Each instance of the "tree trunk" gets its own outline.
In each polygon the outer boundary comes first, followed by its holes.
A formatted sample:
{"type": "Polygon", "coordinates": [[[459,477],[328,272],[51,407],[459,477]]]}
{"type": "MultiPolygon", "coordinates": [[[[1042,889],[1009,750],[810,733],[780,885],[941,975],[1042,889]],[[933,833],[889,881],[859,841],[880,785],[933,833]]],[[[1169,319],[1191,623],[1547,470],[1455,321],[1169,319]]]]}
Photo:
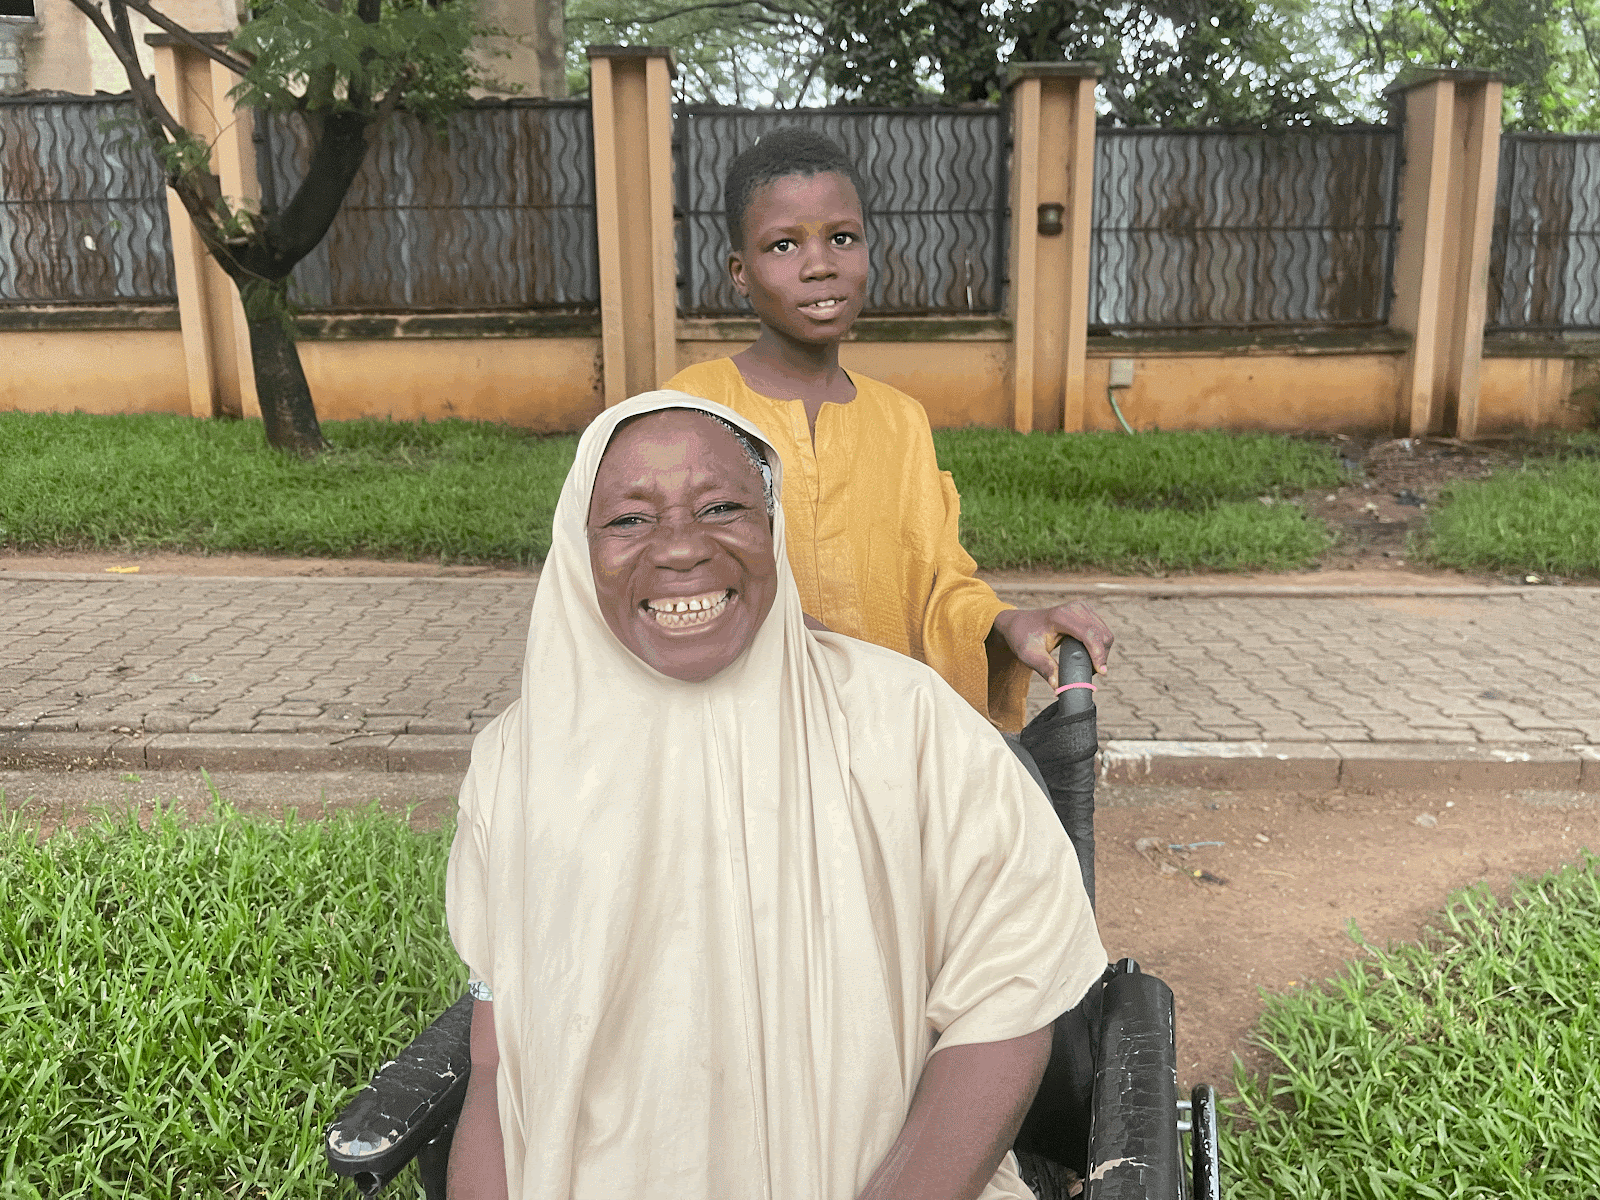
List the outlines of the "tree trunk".
{"type": "Polygon", "coordinates": [[[307,458],[315,456],[329,446],[323,436],[289,321],[281,314],[274,313],[246,318],[254,364],[254,377],[268,444],[307,458]]]}

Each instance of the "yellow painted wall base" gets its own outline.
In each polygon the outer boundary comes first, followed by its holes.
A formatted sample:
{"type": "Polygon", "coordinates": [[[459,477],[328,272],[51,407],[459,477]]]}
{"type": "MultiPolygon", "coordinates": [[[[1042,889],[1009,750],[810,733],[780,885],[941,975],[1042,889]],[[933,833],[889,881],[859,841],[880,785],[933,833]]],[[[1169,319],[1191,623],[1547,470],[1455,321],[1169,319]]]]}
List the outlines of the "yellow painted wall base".
{"type": "Polygon", "coordinates": [[[51,412],[81,411],[96,414],[165,412],[189,415],[190,404],[182,338],[179,330],[78,330],[0,331],[0,411],[51,412]]]}
{"type": "MultiPolygon", "coordinates": [[[[1241,355],[1125,355],[1135,360],[1133,386],[1117,389],[1117,403],[1134,429],[1192,430],[1218,429],[1278,432],[1380,433],[1389,431],[1394,418],[1400,361],[1398,354],[1251,354],[1241,355]]],[[[1086,364],[1084,429],[1112,430],[1120,428],[1107,396],[1111,357],[1091,357],[1086,364]]]]}
{"type": "Polygon", "coordinates": [[[329,340],[300,342],[301,358],[321,420],[381,417],[403,420],[459,418],[507,423],[539,432],[579,431],[602,410],[599,338],[514,338],[506,339],[329,340]]]}
{"type": "MultiPolygon", "coordinates": [[[[600,338],[589,336],[543,337],[306,339],[298,347],[323,420],[384,417],[401,420],[458,418],[502,422],[541,432],[577,431],[602,410],[600,338]]],[[[1392,349],[1330,353],[1265,352],[1124,352],[1135,360],[1134,384],[1116,393],[1123,412],[1136,429],[1213,429],[1384,434],[1393,429],[1403,356],[1392,349]]],[[[0,330],[0,410],[103,413],[190,412],[181,335],[174,329],[0,330]]],[[[935,428],[1011,427],[1010,342],[990,336],[927,341],[859,341],[841,347],[843,365],[898,387],[923,403],[935,428]]],[[[1600,358],[1485,356],[1478,426],[1482,434],[1592,427],[1600,413],[1600,358]]],[[[1086,362],[1085,429],[1118,429],[1106,395],[1111,354],[1096,347],[1086,362]]],[[[700,337],[678,341],[679,366],[736,353],[746,341],[700,337]]]]}
{"type": "Polygon", "coordinates": [[[1593,426],[1600,413],[1600,373],[1595,360],[1515,357],[1493,358],[1483,359],[1478,414],[1479,434],[1507,433],[1545,429],[1577,430],[1593,426]]]}

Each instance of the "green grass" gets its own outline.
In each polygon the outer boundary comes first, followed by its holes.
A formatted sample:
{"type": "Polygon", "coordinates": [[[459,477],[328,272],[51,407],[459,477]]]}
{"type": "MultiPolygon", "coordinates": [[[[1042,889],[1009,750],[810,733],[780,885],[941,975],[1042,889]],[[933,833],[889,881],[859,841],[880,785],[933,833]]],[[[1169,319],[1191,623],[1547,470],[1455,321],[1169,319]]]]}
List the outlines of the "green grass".
{"type": "MultiPolygon", "coordinates": [[[[538,437],[503,426],[469,423],[329,422],[323,427],[335,450],[311,462],[267,451],[259,424],[167,417],[0,413],[0,544],[21,548],[115,548],[538,563],[547,551],[554,503],[576,445],[575,437],[538,437]]],[[[1118,570],[1291,568],[1304,565],[1329,544],[1326,530],[1291,504],[1260,504],[1340,481],[1337,459],[1322,447],[1281,437],[1215,433],[1033,434],[973,429],[936,433],[938,452],[963,492],[963,529],[969,550],[983,567],[1095,567],[1118,570]]]]}
{"type": "Polygon", "coordinates": [[[221,807],[214,822],[189,824],[164,811],[145,827],[125,816],[40,840],[15,816],[0,816],[0,1130],[0,1197],[17,1200],[117,1197],[121,1200],[165,1200],[181,1196],[270,1198],[344,1195],[324,1166],[322,1130],[371,1073],[461,992],[466,976],[444,930],[443,877],[450,832],[414,833],[401,819],[371,811],[318,823],[249,821],[221,807]]]}
{"type": "Polygon", "coordinates": [[[1576,434],[1541,442],[1542,456],[1527,461],[1521,469],[1497,472],[1487,480],[1460,482],[1447,488],[1430,519],[1424,554],[1433,563],[1467,570],[1529,572],[1567,576],[1600,576],[1600,434],[1576,434]]]}
{"type": "Polygon", "coordinates": [[[269,553],[306,556],[537,562],[547,553],[553,507],[576,446],[576,437],[538,437],[505,426],[459,421],[418,423],[365,420],[324,425],[334,450],[311,462],[269,451],[257,422],[197,421],[183,417],[0,413],[0,545],[28,548],[114,548],[269,553]]]}
{"type": "Polygon", "coordinates": [[[1292,1196],[1298,1200],[1593,1199],[1600,1190],[1600,987],[1600,857],[1585,860],[1542,879],[1523,881],[1504,904],[1477,890],[1454,897],[1437,932],[1422,944],[1375,952],[1322,990],[1272,998],[1258,1030],[1259,1041],[1278,1061],[1265,1081],[1239,1076],[1240,1095],[1224,1128],[1224,1172],[1229,1200],[1292,1196]]]}
{"type": "Polygon", "coordinates": [[[1125,571],[1289,569],[1305,566],[1332,543],[1326,527],[1293,504],[1261,503],[1293,497],[1309,488],[1335,486],[1344,479],[1335,455],[1315,444],[1269,435],[1234,435],[1218,432],[1157,432],[1137,434],[1017,434],[987,429],[935,432],[941,465],[952,471],[962,494],[963,542],[984,567],[1094,567],[1125,571]]]}

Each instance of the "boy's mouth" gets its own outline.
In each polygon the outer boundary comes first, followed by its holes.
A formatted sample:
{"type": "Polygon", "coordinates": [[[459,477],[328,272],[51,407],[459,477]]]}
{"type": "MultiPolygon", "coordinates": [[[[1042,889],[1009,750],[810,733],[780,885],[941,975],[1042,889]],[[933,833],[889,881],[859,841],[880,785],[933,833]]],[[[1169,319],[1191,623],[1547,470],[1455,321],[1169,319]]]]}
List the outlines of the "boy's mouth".
{"type": "Polygon", "coordinates": [[[800,306],[801,311],[820,316],[831,316],[845,305],[845,301],[841,298],[828,298],[807,303],[800,306]]]}

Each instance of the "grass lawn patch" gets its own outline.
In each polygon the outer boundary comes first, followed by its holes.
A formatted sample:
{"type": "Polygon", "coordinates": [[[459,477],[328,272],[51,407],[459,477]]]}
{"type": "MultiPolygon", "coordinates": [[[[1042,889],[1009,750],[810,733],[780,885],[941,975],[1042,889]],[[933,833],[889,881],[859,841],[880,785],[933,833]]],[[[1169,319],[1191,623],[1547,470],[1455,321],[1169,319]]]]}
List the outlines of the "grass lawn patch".
{"type": "Polygon", "coordinates": [[[1549,445],[1548,457],[1531,460],[1520,469],[1500,471],[1485,480],[1459,482],[1446,487],[1429,523],[1426,557],[1435,563],[1467,570],[1534,572],[1567,576],[1600,576],[1600,435],[1580,434],[1557,439],[1549,445]]]}
{"type": "Polygon", "coordinates": [[[121,1200],[167,1200],[183,1196],[275,1198],[344,1195],[325,1166],[323,1128],[377,1067],[462,993],[466,976],[444,928],[443,885],[450,830],[420,834],[377,810],[318,822],[246,820],[221,806],[213,822],[187,824],[169,810],[146,822],[113,817],[39,841],[17,815],[0,816],[0,1129],[0,1195],[12,1200],[117,1197],[121,1200]]]}
{"type": "Polygon", "coordinates": [[[1292,569],[1308,565],[1332,540],[1326,526],[1289,501],[1306,490],[1337,485],[1345,476],[1334,453],[1319,445],[1277,436],[1207,432],[1048,434],[969,429],[934,433],[941,465],[952,471],[962,495],[963,542],[982,567],[1090,567],[1126,571],[1292,569]]]}
{"type": "Polygon", "coordinates": [[[333,450],[309,462],[267,449],[260,422],[199,421],[183,417],[0,413],[0,544],[26,548],[126,548],[445,560],[539,562],[547,552],[553,507],[576,447],[576,437],[539,437],[507,426],[452,420],[429,423],[364,420],[323,425],[333,450]]]}
{"type": "MultiPolygon", "coordinates": [[[[547,553],[554,505],[575,450],[576,437],[540,437],[505,426],[459,421],[421,423],[366,420],[323,425],[334,450],[308,462],[267,449],[259,422],[197,421],[184,417],[0,413],[0,545],[32,549],[111,548],[536,563],[547,553]]],[[[1291,498],[1342,479],[1336,455],[1321,446],[1282,437],[1217,433],[1031,434],[969,428],[935,433],[939,456],[963,493],[963,537],[981,567],[1094,567],[1113,570],[1280,569],[1306,566],[1331,540],[1322,521],[1307,518],[1291,498]]]]}
{"type": "Polygon", "coordinates": [[[1554,874],[1521,882],[1504,904],[1480,890],[1454,896],[1437,931],[1421,944],[1374,952],[1321,991],[1271,998],[1257,1034],[1278,1063],[1264,1081],[1243,1076],[1223,1134],[1224,1172],[1229,1200],[1290,1196],[1298,1200],[1593,1199],[1600,1191],[1600,999],[1600,857],[1591,856],[1554,874]]]}

